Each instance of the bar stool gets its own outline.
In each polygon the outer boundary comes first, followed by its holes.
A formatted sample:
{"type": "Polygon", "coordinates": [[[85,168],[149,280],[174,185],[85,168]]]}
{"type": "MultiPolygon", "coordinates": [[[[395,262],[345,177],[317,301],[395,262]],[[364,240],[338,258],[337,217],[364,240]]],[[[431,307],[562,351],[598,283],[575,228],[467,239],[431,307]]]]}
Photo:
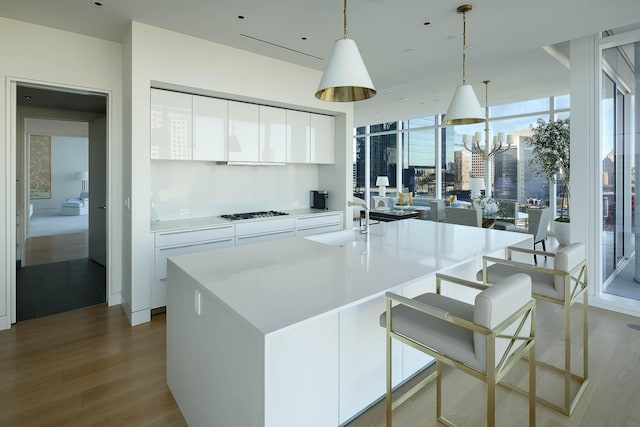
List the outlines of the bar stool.
{"type": "Polygon", "coordinates": [[[495,426],[495,403],[496,385],[517,361],[528,354],[529,366],[529,426],[535,426],[535,377],[535,302],[531,296],[531,278],[524,274],[516,274],[503,280],[491,287],[449,276],[438,274],[436,278],[436,293],[426,293],[411,299],[388,291],[386,311],[380,316],[380,325],[386,328],[386,360],[387,390],[386,394],[387,426],[392,426],[392,411],[435,378],[437,382],[436,389],[436,413],[438,421],[449,426],[455,425],[442,415],[441,391],[442,385],[442,363],[447,364],[487,383],[487,426],[495,426]],[[436,358],[436,372],[392,402],[392,338],[436,358]],[[480,290],[473,305],[441,295],[441,285],[443,281],[480,290]]]}
{"type": "MultiPolygon", "coordinates": [[[[586,253],[583,243],[572,243],[554,253],[514,247],[509,247],[507,251],[507,259],[483,256],[483,269],[477,273],[477,279],[482,280],[484,284],[498,283],[506,277],[519,273],[526,273],[531,277],[533,296],[536,300],[544,301],[563,306],[564,310],[565,348],[563,368],[540,361],[536,364],[564,374],[564,401],[560,406],[538,396],[538,401],[566,415],[570,416],[575,409],[588,384],[588,325],[587,310],[588,306],[586,253]],[[573,304],[577,302],[581,295],[583,299],[583,371],[582,376],[571,373],[571,328],[570,311],[573,304]],[[545,268],[525,263],[512,261],[512,255],[517,252],[551,257],[554,261],[553,268],[545,268]],[[571,378],[576,379],[581,383],[575,395],[571,399],[571,378]]],[[[512,386],[515,391],[523,391],[512,386]]]]}

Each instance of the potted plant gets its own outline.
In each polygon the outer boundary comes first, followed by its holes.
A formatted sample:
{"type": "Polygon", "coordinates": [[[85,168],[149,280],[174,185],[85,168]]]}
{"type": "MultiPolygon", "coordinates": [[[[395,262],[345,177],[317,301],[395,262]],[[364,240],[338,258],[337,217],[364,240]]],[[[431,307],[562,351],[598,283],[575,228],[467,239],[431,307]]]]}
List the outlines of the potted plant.
{"type": "Polygon", "coordinates": [[[562,188],[562,194],[560,210],[560,215],[556,219],[555,229],[556,237],[561,245],[566,245],[570,243],[569,205],[570,163],[570,118],[547,122],[541,119],[538,120],[535,126],[530,126],[533,133],[529,140],[529,144],[533,147],[533,157],[530,161],[534,174],[556,184],[557,176],[561,180],[562,188]]]}

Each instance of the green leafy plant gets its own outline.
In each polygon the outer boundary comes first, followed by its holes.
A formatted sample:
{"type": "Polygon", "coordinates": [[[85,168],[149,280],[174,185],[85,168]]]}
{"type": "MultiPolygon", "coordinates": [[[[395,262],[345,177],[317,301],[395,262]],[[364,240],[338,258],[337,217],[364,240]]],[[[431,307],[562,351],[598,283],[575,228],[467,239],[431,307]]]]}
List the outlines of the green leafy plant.
{"type": "Polygon", "coordinates": [[[570,193],[569,185],[570,183],[570,118],[547,122],[542,119],[538,119],[536,125],[531,127],[533,133],[528,142],[533,148],[533,157],[530,163],[532,167],[534,174],[554,183],[559,175],[562,185],[562,199],[561,203],[560,216],[556,221],[563,222],[569,222],[569,208],[568,204],[570,193]],[[567,214],[565,216],[565,206],[567,214]]]}

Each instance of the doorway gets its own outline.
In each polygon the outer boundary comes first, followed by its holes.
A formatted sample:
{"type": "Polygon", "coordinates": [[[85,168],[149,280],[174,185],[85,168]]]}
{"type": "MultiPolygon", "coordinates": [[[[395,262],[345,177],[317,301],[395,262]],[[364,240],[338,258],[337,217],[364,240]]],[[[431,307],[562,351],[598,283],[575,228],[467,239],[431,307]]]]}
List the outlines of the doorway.
{"type": "Polygon", "coordinates": [[[18,213],[16,227],[17,250],[15,301],[12,321],[20,321],[106,302],[107,289],[106,272],[106,250],[107,112],[108,98],[105,94],[39,85],[18,83],[16,89],[17,147],[16,170],[16,201],[18,213]],[[47,222],[36,225],[36,221],[45,217],[47,222]]]}

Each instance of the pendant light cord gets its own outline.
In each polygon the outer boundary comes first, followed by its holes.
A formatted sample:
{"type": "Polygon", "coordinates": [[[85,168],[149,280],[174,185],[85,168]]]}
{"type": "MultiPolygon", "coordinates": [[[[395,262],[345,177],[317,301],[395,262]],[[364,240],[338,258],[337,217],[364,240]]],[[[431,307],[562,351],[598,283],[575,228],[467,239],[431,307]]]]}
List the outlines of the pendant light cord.
{"type": "Polygon", "coordinates": [[[464,11],[463,14],[463,57],[462,78],[462,82],[464,86],[466,83],[466,47],[467,49],[466,40],[466,11],[464,11]]]}
{"type": "Polygon", "coordinates": [[[347,37],[347,0],[344,0],[343,18],[344,20],[344,39],[348,38],[347,37]]]}

